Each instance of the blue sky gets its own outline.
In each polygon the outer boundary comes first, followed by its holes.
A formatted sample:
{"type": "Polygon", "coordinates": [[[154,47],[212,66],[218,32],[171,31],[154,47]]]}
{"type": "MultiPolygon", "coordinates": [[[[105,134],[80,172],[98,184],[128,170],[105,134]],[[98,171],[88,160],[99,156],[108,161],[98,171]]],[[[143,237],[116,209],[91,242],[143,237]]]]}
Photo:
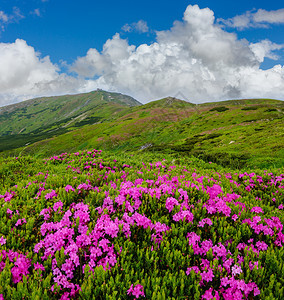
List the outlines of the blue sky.
{"type": "Polygon", "coordinates": [[[2,77],[0,68],[0,106],[37,96],[81,92],[100,88],[127,93],[144,102],[171,94],[173,96],[180,91],[194,102],[198,102],[247,97],[270,97],[284,99],[284,48],[284,6],[278,1],[169,1],[98,1],[82,0],[78,1],[56,0],[0,0],[0,65],[2,61],[2,77]],[[199,21],[208,19],[212,20],[202,30],[199,21]],[[237,77],[232,76],[234,72],[239,72],[237,77]],[[247,76],[245,83],[240,81],[247,76]],[[212,44],[212,52],[208,51],[212,44]],[[269,80],[262,82],[268,76],[269,80]]]}

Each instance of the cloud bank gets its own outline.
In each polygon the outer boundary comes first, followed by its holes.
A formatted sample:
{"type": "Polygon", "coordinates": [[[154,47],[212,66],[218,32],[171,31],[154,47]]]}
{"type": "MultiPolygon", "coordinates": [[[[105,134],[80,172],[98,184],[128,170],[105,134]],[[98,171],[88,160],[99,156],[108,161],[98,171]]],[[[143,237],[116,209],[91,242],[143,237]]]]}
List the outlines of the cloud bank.
{"type": "Polygon", "coordinates": [[[176,21],[170,30],[156,32],[156,42],[149,45],[144,44],[137,47],[130,45],[117,34],[106,42],[101,53],[94,49],[90,49],[86,56],[78,58],[72,66],[71,70],[82,76],[97,77],[96,83],[104,88],[121,91],[133,95],[142,101],[176,94],[180,91],[190,100],[196,102],[233,98],[252,97],[272,97],[284,99],[284,69],[282,65],[277,65],[271,69],[265,71],[259,68],[265,57],[276,59],[277,57],[272,51],[280,50],[284,47],[266,40],[251,45],[247,40],[239,40],[235,34],[227,32],[216,23],[213,11],[208,8],[201,9],[196,5],[189,5],[184,14],[183,21],[176,21]]]}
{"type": "Polygon", "coordinates": [[[18,39],[13,43],[0,43],[0,106],[27,99],[37,96],[62,94],[67,92],[74,93],[80,90],[80,88],[84,88],[85,81],[60,73],[59,67],[51,63],[49,57],[40,58],[40,54],[36,52],[33,47],[27,45],[27,43],[23,40],[18,39]]]}
{"type": "Polygon", "coordinates": [[[284,24],[284,9],[275,10],[269,11],[263,9],[259,9],[255,12],[249,11],[241,15],[239,15],[229,19],[221,19],[223,18],[218,19],[218,22],[222,23],[227,26],[241,30],[252,27],[253,28],[268,28],[270,24],[284,24]]]}
{"type": "MultiPolygon", "coordinates": [[[[59,67],[51,62],[49,57],[41,58],[39,54],[23,40],[18,40],[11,44],[0,43],[0,105],[25,98],[42,95],[84,92],[98,88],[125,93],[130,95],[145,103],[151,100],[167,96],[174,96],[180,92],[192,102],[198,103],[209,101],[238,98],[251,98],[256,97],[284,99],[284,65],[275,65],[272,69],[262,70],[260,66],[265,57],[272,59],[277,59],[276,51],[280,51],[284,46],[265,40],[253,44],[244,39],[240,41],[236,34],[227,32],[215,19],[213,11],[208,8],[201,9],[196,5],[189,5],[184,13],[183,21],[176,21],[169,30],[156,32],[156,41],[150,45],[144,44],[137,46],[131,45],[117,33],[105,43],[101,52],[93,48],[89,49],[85,56],[77,58],[69,68],[70,74],[62,73],[59,67]]],[[[262,20],[269,20],[268,16],[263,16],[262,20]]]]}

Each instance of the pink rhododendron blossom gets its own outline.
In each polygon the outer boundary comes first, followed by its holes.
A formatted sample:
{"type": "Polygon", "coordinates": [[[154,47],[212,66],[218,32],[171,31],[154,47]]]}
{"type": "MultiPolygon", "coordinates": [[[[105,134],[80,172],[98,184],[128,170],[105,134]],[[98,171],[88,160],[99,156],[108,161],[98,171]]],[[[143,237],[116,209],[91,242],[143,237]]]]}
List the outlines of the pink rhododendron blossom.
{"type": "Polygon", "coordinates": [[[175,198],[171,197],[169,197],[166,201],[166,207],[170,213],[173,209],[175,207],[173,206],[179,205],[179,203],[175,198]]]}
{"type": "Polygon", "coordinates": [[[139,284],[137,284],[134,288],[133,285],[132,283],[131,285],[127,292],[128,295],[134,295],[137,300],[140,296],[145,297],[144,290],[143,286],[139,284]]]}
{"type": "Polygon", "coordinates": [[[17,283],[21,281],[23,276],[27,276],[29,273],[29,271],[28,270],[31,265],[30,261],[32,260],[27,258],[24,255],[20,254],[20,255],[16,260],[14,266],[11,270],[12,275],[12,279],[14,283],[17,283]]]}
{"type": "Polygon", "coordinates": [[[216,198],[219,194],[223,193],[222,189],[219,185],[215,184],[211,187],[207,187],[207,192],[209,195],[211,199],[212,199],[216,198]]]}
{"type": "Polygon", "coordinates": [[[213,271],[210,267],[207,272],[205,271],[200,274],[202,278],[202,280],[206,281],[207,282],[212,281],[215,276],[214,277],[213,271]]]}
{"type": "Polygon", "coordinates": [[[177,222],[181,220],[185,220],[189,223],[193,221],[193,215],[190,211],[186,210],[187,211],[181,211],[173,215],[173,220],[177,222]]]}
{"type": "Polygon", "coordinates": [[[214,289],[212,288],[208,289],[210,290],[206,290],[206,293],[205,291],[204,295],[201,296],[201,299],[205,299],[207,300],[214,299],[219,300],[220,298],[219,293],[218,291],[214,291],[214,289]],[[213,294],[214,292],[214,296],[213,294]]]}
{"type": "Polygon", "coordinates": [[[55,191],[53,189],[51,192],[46,194],[45,197],[46,200],[50,199],[54,199],[52,198],[57,197],[57,195],[55,191]]]}
{"type": "Polygon", "coordinates": [[[238,218],[238,217],[235,213],[232,217],[232,220],[236,221],[238,218]]]}
{"type": "Polygon", "coordinates": [[[27,223],[25,218],[21,219],[18,219],[15,225],[15,227],[17,227],[26,223],[27,223]]]}
{"type": "Polygon", "coordinates": [[[258,261],[256,262],[251,262],[250,260],[249,265],[250,270],[253,270],[256,265],[256,269],[258,269],[258,261]]]}
{"type": "Polygon", "coordinates": [[[211,219],[209,218],[204,218],[206,219],[202,219],[198,224],[198,227],[204,227],[206,223],[207,224],[210,226],[213,224],[211,219]]]}
{"type": "Polygon", "coordinates": [[[232,268],[232,274],[233,276],[238,275],[243,272],[242,271],[242,270],[240,266],[236,265],[235,264],[232,268]]]}
{"type": "Polygon", "coordinates": [[[37,262],[35,263],[34,264],[34,269],[36,270],[41,269],[39,270],[45,271],[45,269],[43,265],[37,262]]]}
{"type": "Polygon", "coordinates": [[[251,212],[259,213],[263,213],[263,211],[261,207],[253,207],[251,210],[251,212]]]}
{"type": "Polygon", "coordinates": [[[6,240],[3,236],[1,237],[0,238],[0,245],[2,245],[6,244],[6,240]]]}
{"type": "Polygon", "coordinates": [[[196,274],[201,271],[199,269],[197,266],[192,266],[194,267],[188,267],[186,271],[186,275],[189,275],[192,269],[196,274]]]}
{"type": "Polygon", "coordinates": [[[189,245],[194,245],[198,242],[200,241],[200,236],[199,236],[195,233],[193,232],[191,232],[187,234],[188,242],[189,240],[189,245]]]}
{"type": "Polygon", "coordinates": [[[12,215],[13,213],[13,211],[8,208],[7,209],[7,214],[8,214],[12,215]]]}
{"type": "Polygon", "coordinates": [[[61,201],[56,202],[53,206],[54,213],[55,212],[59,211],[57,210],[62,210],[63,206],[63,202],[61,201]]]}
{"type": "Polygon", "coordinates": [[[257,250],[266,251],[268,248],[268,246],[265,242],[259,241],[257,242],[256,243],[256,247],[259,249],[257,250]]]}

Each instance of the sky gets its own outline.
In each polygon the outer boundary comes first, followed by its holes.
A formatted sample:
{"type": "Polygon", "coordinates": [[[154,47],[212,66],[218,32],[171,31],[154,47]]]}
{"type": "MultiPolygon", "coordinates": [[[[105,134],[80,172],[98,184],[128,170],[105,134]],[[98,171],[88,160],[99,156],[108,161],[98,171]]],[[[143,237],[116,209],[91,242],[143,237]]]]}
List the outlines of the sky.
{"type": "Polygon", "coordinates": [[[79,93],[99,89],[127,94],[143,103],[169,96],[178,96],[193,103],[246,98],[271,98],[284,100],[284,4],[279,1],[248,0],[230,1],[182,1],[146,0],[142,1],[50,0],[0,0],[0,107],[35,97],[79,93]]]}

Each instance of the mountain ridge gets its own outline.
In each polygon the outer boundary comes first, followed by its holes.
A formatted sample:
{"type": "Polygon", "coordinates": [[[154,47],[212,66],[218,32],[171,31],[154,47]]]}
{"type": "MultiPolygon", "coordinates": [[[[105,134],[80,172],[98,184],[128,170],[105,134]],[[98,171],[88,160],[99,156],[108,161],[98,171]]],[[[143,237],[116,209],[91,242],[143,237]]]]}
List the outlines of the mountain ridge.
{"type": "Polygon", "coordinates": [[[88,117],[93,117],[105,119],[109,117],[114,113],[126,108],[138,105],[141,105],[141,103],[129,96],[118,93],[112,93],[99,90],[88,93],[84,93],[73,95],[69,95],[46,97],[42,97],[28,100],[0,108],[0,136],[17,134],[22,133],[30,133],[37,130],[41,127],[52,126],[52,124],[60,122],[64,123],[69,122],[71,118],[78,118],[80,115],[84,120],[88,117]],[[109,111],[105,111],[107,106],[109,111]]]}

